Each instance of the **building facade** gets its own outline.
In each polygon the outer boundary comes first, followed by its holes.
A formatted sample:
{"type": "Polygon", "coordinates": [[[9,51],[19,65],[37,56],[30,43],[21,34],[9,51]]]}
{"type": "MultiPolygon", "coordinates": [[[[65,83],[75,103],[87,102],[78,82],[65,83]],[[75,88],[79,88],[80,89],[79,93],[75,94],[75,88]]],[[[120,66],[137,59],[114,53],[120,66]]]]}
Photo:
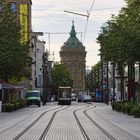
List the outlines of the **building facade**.
{"type": "Polygon", "coordinates": [[[135,91],[136,91],[135,95],[136,101],[140,103],[140,66],[136,64],[135,67],[135,87],[136,87],[135,91]]]}
{"type": "Polygon", "coordinates": [[[84,90],[85,86],[85,71],[86,65],[85,67],[86,60],[85,62],[86,54],[85,48],[82,43],[83,42],[80,42],[76,35],[75,27],[73,22],[72,28],[70,33],[70,37],[68,39],[61,48],[60,55],[61,59],[61,63],[64,64],[65,64],[69,71],[71,78],[73,81],[73,91],[77,93],[82,90],[84,90]]]}
{"type": "MultiPolygon", "coordinates": [[[[20,33],[21,31],[20,42],[23,44],[27,44],[29,47],[31,43],[31,9],[32,1],[30,0],[5,0],[9,6],[10,10],[10,13],[16,15],[19,22],[21,28],[20,33]]],[[[26,90],[29,86],[29,80],[24,80],[26,81],[20,81],[22,82],[18,84],[20,85],[12,85],[8,83],[2,82],[0,85],[0,100],[4,101],[11,100],[17,100],[25,97],[25,94],[26,90]]],[[[0,12],[2,12],[3,8],[2,4],[4,3],[0,2],[0,12]]],[[[31,56],[30,53],[29,55],[31,56]]]]}
{"type": "Polygon", "coordinates": [[[16,14],[20,21],[21,31],[21,43],[28,43],[31,39],[31,11],[32,1],[30,0],[5,0],[9,3],[10,7],[12,13],[16,14]]]}
{"type": "Polygon", "coordinates": [[[33,64],[32,65],[32,76],[31,80],[32,78],[31,86],[33,89],[36,88],[42,88],[43,86],[43,66],[42,68],[43,64],[43,57],[42,59],[44,52],[45,54],[45,42],[38,39],[38,37],[43,35],[43,33],[34,32],[33,34],[32,32],[32,40],[31,55],[33,64]]]}

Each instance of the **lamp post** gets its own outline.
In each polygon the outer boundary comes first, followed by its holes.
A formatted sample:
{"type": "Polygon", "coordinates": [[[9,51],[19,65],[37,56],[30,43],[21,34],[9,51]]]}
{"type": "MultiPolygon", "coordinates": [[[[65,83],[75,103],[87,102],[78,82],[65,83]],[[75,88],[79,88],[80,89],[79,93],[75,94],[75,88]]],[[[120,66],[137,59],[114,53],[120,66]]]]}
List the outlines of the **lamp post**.
{"type": "Polygon", "coordinates": [[[47,86],[47,79],[46,81],[47,77],[47,71],[48,63],[47,65],[48,61],[48,54],[46,53],[44,53],[42,58],[43,60],[43,105],[45,105],[47,101],[47,89],[46,84],[47,86]]]}

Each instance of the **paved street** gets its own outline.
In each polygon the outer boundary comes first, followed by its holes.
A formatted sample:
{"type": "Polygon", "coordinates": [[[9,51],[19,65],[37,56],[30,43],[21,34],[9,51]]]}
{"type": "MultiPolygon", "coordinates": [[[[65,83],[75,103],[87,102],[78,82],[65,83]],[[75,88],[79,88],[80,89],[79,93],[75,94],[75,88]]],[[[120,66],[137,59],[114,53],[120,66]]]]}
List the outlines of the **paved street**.
{"type": "Polygon", "coordinates": [[[112,111],[111,106],[106,104],[98,103],[94,103],[90,104],[73,102],[71,106],[58,106],[57,103],[47,103],[47,105],[39,107],[35,106],[30,106],[27,108],[23,109],[10,113],[0,113],[0,140],[39,140],[45,139],[46,140],[86,140],[84,139],[91,140],[140,140],[140,119],[136,118],[132,116],[128,116],[125,114],[112,111]]]}

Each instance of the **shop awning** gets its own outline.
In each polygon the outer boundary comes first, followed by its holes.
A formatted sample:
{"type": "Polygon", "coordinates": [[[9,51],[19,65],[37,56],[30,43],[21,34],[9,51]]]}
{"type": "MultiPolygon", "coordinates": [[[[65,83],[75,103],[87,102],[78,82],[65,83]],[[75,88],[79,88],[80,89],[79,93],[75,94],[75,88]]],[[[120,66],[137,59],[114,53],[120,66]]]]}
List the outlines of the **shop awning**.
{"type": "Polygon", "coordinates": [[[0,82],[0,89],[13,89],[16,88],[12,85],[7,83],[4,83],[0,82]]]}

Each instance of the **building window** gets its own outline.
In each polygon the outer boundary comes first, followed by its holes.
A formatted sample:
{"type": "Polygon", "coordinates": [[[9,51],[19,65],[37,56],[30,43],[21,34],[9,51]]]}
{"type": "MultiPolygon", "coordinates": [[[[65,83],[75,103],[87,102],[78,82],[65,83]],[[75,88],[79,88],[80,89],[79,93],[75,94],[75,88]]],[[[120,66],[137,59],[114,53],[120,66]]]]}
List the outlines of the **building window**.
{"type": "Polygon", "coordinates": [[[16,12],[16,3],[15,2],[11,2],[10,4],[10,8],[11,12],[16,12]]]}

